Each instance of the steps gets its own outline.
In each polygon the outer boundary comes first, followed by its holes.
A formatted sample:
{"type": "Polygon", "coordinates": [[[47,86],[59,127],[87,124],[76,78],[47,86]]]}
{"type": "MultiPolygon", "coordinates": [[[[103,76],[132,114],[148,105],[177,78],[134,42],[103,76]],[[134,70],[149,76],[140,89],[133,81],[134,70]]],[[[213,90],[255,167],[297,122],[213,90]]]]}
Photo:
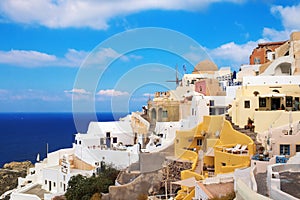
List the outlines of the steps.
{"type": "Polygon", "coordinates": [[[225,114],[225,119],[230,122],[234,130],[238,131],[248,136],[252,139],[256,146],[256,152],[258,152],[258,151],[262,146],[262,144],[261,143],[257,141],[257,133],[248,129],[241,128],[233,123],[232,121],[232,117],[227,114],[226,116],[225,114]]]}

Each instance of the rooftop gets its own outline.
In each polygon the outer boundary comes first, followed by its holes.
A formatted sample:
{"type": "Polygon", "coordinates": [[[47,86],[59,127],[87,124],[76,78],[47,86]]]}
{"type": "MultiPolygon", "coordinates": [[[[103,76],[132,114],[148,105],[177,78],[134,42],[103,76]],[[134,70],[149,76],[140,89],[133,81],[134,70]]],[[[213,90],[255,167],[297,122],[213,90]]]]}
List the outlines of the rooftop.
{"type": "Polygon", "coordinates": [[[218,71],[218,68],[216,64],[209,60],[204,60],[200,62],[195,66],[194,71],[195,72],[199,72],[214,71],[218,71]]]}
{"type": "Polygon", "coordinates": [[[44,198],[44,194],[48,193],[50,193],[40,187],[43,187],[40,185],[37,185],[33,187],[25,192],[23,193],[25,194],[36,195],[41,199],[43,200],[44,198]]]}
{"type": "Polygon", "coordinates": [[[258,46],[261,47],[266,46],[277,45],[281,45],[285,43],[286,42],[288,41],[277,41],[275,42],[271,42],[259,43],[258,46]]]}
{"type": "Polygon", "coordinates": [[[234,192],[234,186],[233,182],[229,182],[227,183],[213,184],[203,185],[202,183],[198,183],[201,188],[205,190],[206,193],[209,193],[209,197],[210,195],[213,196],[215,198],[219,198],[227,196],[234,192]]]}
{"type": "Polygon", "coordinates": [[[300,185],[300,172],[294,172],[286,171],[288,172],[284,172],[280,173],[280,186],[282,191],[291,195],[297,198],[300,198],[300,189],[299,191],[300,185]]]}

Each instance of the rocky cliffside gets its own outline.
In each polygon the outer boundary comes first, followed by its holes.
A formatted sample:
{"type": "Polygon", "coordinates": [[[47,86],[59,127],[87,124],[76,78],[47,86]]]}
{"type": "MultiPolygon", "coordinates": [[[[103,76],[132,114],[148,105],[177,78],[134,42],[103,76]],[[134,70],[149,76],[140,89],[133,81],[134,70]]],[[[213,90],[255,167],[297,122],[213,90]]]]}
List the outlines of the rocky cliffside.
{"type": "Polygon", "coordinates": [[[25,177],[29,168],[34,166],[33,165],[30,161],[25,161],[23,162],[13,162],[5,164],[0,170],[0,195],[1,195],[5,192],[14,188],[17,187],[18,179],[18,177],[25,177]]]}

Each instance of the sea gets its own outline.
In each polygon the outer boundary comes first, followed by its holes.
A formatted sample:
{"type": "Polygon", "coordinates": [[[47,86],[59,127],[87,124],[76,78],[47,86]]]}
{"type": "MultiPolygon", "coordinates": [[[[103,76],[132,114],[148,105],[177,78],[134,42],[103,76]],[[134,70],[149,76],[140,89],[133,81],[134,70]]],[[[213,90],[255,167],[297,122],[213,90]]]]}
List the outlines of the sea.
{"type": "MultiPolygon", "coordinates": [[[[95,114],[85,113],[76,114],[76,126],[74,120],[73,113],[0,113],[0,168],[6,163],[13,161],[23,161],[28,160],[35,164],[38,153],[41,159],[45,158],[48,150],[49,153],[63,148],[68,148],[72,147],[76,133],[86,133],[88,128],[89,123],[91,120],[95,121],[95,114]]],[[[97,121],[114,121],[127,115],[127,113],[96,113],[97,121]]]]}

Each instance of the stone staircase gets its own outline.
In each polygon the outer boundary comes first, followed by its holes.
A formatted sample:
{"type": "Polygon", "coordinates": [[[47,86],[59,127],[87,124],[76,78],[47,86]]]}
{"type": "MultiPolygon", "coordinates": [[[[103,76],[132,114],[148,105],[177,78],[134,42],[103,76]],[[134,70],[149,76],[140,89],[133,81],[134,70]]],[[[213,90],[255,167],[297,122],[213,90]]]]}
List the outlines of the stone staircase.
{"type": "Polygon", "coordinates": [[[261,143],[257,141],[257,133],[253,131],[252,131],[249,129],[241,128],[233,123],[232,121],[232,117],[227,114],[226,116],[225,114],[225,119],[230,122],[233,128],[238,131],[250,137],[254,142],[256,146],[256,152],[259,152],[259,150],[262,146],[262,144],[261,143]]]}
{"type": "Polygon", "coordinates": [[[201,169],[201,164],[200,166],[201,162],[202,161],[198,160],[196,167],[194,171],[199,174],[200,174],[202,170],[201,169]]]}
{"type": "Polygon", "coordinates": [[[152,121],[151,120],[150,125],[148,132],[149,136],[151,134],[155,131],[156,124],[156,121],[152,121]]]}

